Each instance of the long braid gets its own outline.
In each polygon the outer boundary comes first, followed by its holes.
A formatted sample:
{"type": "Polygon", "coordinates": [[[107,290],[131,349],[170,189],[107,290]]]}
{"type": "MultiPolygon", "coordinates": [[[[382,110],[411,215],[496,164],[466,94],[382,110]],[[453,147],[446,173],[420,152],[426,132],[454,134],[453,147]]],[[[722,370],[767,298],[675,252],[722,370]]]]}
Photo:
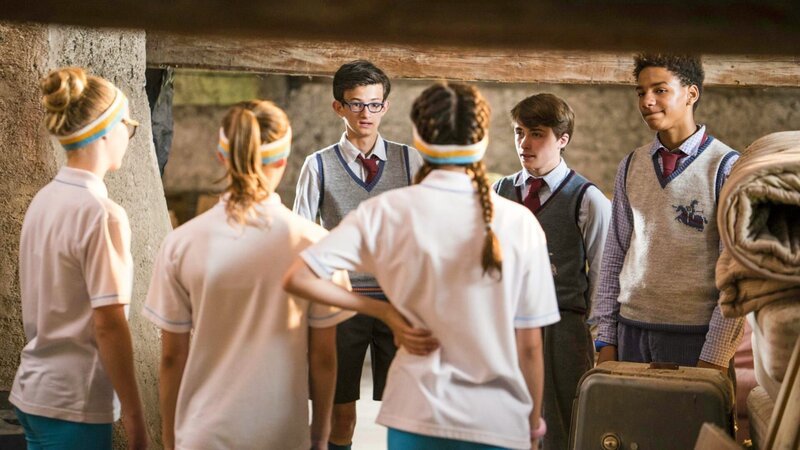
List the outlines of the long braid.
{"type": "Polygon", "coordinates": [[[491,197],[491,188],[485,172],[485,167],[484,162],[480,161],[467,166],[472,175],[478,194],[482,210],[482,216],[485,226],[485,236],[482,255],[482,266],[485,274],[497,275],[499,280],[502,276],[502,253],[499,241],[496,236],[491,227],[494,212],[491,197]]]}
{"type": "MultiPolygon", "coordinates": [[[[424,91],[416,100],[412,108],[411,117],[420,136],[428,143],[441,145],[467,145],[481,141],[488,132],[491,111],[488,103],[474,86],[454,83],[437,83],[424,91]]],[[[495,275],[502,278],[502,253],[499,241],[491,228],[494,213],[489,184],[485,174],[485,167],[482,161],[466,166],[473,179],[480,202],[486,232],[482,255],[482,266],[485,274],[495,275]]],[[[416,175],[415,182],[420,183],[436,166],[426,162],[416,175]]]]}

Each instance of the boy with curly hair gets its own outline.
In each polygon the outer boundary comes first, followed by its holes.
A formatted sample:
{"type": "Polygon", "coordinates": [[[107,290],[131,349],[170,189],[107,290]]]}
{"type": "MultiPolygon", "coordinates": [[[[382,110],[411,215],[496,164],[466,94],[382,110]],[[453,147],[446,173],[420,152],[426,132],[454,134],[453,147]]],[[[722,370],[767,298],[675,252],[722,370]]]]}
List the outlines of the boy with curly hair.
{"type": "Polygon", "coordinates": [[[634,73],[639,110],[645,122],[657,134],[651,142],[633,151],[620,163],[616,177],[611,222],[604,252],[594,315],[598,323],[597,347],[600,353],[598,363],[615,359],[637,362],[672,362],[684,365],[727,370],[742,334],[743,320],[723,318],[717,303],[719,293],[715,285],[715,267],[721,248],[716,219],[716,201],[721,188],[738,156],[737,152],[709,134],[706,126],[695,123],[694,112],[701,98],[704,73],[699,57],[646,54],[636,56],[634,73]]]}

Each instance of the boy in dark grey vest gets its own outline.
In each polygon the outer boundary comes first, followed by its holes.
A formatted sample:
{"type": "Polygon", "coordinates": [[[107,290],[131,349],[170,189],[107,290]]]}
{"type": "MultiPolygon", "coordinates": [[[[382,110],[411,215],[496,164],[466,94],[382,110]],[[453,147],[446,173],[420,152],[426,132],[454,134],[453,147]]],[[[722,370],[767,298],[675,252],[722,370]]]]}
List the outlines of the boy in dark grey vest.
{"type": "Polygon", "coordinates": [[[514,128],[516,148],[523,168],[520,172],[501,179],[493,186],[497,194],[526,205],[540,222],[546,236],[561,317],[560,321],[543,329],[545,372],[543,415],[549,426],[543,442],[545,450],[567,449],[574,394],[581,376],[594,365],[594,351],[587,321],[610,216],[610,202],[593,184],[567,166],[561,155],[573,135],[574,113],[564,100],[552,94],[537,94],[522,100],[511,111],[514,128]]]}
{"type": "Polygon", "coordinates": [[[714,368],[725,371],[737,347],[743,331],[743,320],[723,318],[717,303],[719,294],[715,285],[715,266],[721,249],[716,220],[717,196],[738,156],[737,152],[707,133],[706,126],[695,123],[694,112],[700,99],[704,74],[700,60],[694,57],[667,55],[641,55],[636,57],[634,73],[637,82],[638,106],[647,126],[657,133],[653,141],[633,151],[619,164],[613,203],[613,217],[605,250],[595,312],[598,322],[599,362],[614,360],[641,362],[673,362],[682,365],[714,368]]]}
{"type": "MultiPolygon", "coordinates": [[[[338,69],[333,80],[333,109],[343,120],[346,129],[339,142],[316,152],[306,158],[298,180],[294,212],[312,221],[319,220],[324,229],[332,229],[363,201],[389,190],[410,185],[414,175],[422,164],[422,159],[415,149],[383,139],[378,132],[380,121],[389,108],[390,81],[381,70],[368,61],[359,60],[345,64],[338,69]]],[[[390,329],[379,320],[360,314],[337,326],[337,382],[329,447],[331,450],[350,449],[356,420],[356,402],[359,398],[361,372],[367,348],[370,348],[373,374],[374,400],[381,400],[389,366],[396,350],[390,329]]],[[[360,273],[350,273],[353,291],[378,299],[387,300],[380,287],[371,275],[360,273]]]]}

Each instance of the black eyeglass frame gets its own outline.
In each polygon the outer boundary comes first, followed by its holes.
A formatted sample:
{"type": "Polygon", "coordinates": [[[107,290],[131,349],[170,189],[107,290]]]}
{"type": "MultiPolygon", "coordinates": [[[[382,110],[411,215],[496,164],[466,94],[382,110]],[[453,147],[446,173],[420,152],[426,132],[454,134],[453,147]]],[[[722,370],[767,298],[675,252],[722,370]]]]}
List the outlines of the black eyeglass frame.
{"type": "Polygon", "coordinates": [[[355,102],[341,101],[341,103],[348,108],[351,112],[358,113],[362,112],[366,108],[369,112],[374,114],[382,112],[385,108],[385,101],[381,102],[355,102]],[[374,108],[378,108],[377,110],[373,110],[374,108]]]}

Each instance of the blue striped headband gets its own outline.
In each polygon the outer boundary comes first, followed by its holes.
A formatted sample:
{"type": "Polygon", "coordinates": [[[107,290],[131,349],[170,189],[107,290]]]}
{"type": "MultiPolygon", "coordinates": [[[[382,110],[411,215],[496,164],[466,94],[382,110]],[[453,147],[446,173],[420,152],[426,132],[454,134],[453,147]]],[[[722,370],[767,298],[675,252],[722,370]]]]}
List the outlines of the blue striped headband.
{"type": "MultiPolygon", "coordinates": [[[[272,142],[261,144],[258,149],[261,157],[262,165],[267,165],[280,160],[288,158],[291,149],[292,131],[291,127],[289,127],[283,137],[272,142]]],[[[219,140],[217,150],[225,159],[229,158],[230,150],[230,146],[229,141],[224,132],[224,128],[220,128],[219,133],[219,140]]]]}
{"type": "Polygon", "coordinates": [[[74,150],[85,146],[108,134],[123,118],[127,109],[128,104],[128,100],[122,91],[115,87],[115,98],[111,104],[99,117],[80,129],[66,136],[57,136],[57,138],[65,150],[74,150]]]}
{"type": "Polygon", "coordinates": [[[427,143],[420,136],[415,126],[413,129],[413,138],[414,146],[426,161],[435,164],[468,164],[477,162],[482,160],[488,146],[488,131],[480,142],[467,145],[438,145],[427,143]]]}

